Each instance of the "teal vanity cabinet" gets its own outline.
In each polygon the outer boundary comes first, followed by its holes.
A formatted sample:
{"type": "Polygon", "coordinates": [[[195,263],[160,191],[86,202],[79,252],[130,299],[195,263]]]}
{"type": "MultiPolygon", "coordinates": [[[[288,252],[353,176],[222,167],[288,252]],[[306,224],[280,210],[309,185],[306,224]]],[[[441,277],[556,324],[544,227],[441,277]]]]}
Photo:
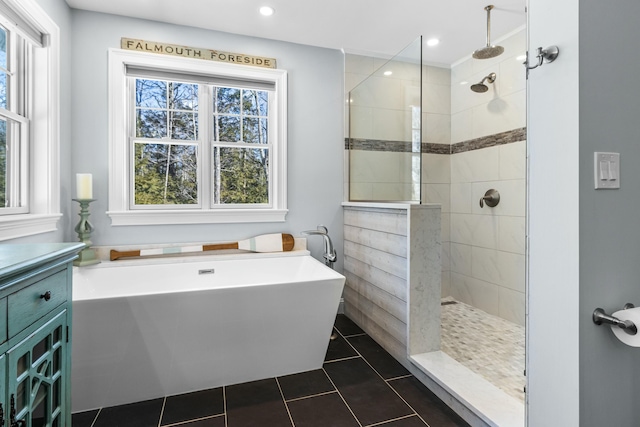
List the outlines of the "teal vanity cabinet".
{"type": "Polygon", "coordinates": [[[70,330],[71,322],[72,262],[85,244],[79,243],[60,243],[56,244],[0,244],[0,427],[71,427],[70,376],[70,330]]]}

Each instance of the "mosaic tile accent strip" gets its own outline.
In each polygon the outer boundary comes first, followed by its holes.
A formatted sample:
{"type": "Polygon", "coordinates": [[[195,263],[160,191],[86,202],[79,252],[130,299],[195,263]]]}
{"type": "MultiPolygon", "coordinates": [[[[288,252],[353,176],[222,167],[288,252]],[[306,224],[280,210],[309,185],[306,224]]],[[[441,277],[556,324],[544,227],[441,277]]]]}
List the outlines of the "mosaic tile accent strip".
{"type": "Polygon", "coordinates": [[[345,138],[345,149],[367,151],[399,152],[412,152],[412,142],[408,141],[375,140],[371,139],[345,138]]]}
{"type": "Polygon", "coordinates": [[[451,153],[454,154],[485,148],[526,140],[526,127],[516,129],[483,137],[469,140],[457,143],[451,145],[451,153]]]}
{"type": "MultiPolygon", "coordinates": [[[[487,136],[473,139],[453,144],[430,143],[426,142],[421,143],[421,152],[435,154],[454,154],[512,143],[526,140],[526,127],[516,129],[487,136]]],[[[345,150],[351,150],[393,152],[404,152],[408,153],[412,152],[413,143],[409,141],[392,141],[369,139],[345,138],[345,150]]]]}
{"type": "Polygon", "coordinates": [[[525,379],[524,375],[525,363],[525,332],[523,327],[489,314],[479,309],[448,297],[442,299],[441,314],[441,350],[460,363],[474,372],[480,375],[509,395],[524,402],[524,393],[525,379]]]}
{"type": "Polygon", "coordinates": [[[451,154],[451,144],[431,143],[422,143],[422,153],[439,154],[451,154]]]}

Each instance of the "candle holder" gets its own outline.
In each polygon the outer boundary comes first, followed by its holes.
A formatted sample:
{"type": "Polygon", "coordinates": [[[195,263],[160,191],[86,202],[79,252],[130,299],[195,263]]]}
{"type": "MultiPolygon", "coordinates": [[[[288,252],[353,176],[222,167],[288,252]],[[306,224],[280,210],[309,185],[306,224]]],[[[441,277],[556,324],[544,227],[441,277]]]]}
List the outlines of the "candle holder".
{"type": "Polygon", "coordinates": [[[97,199],[71,199],[74,201],[78,202],[80,206],[80,211],[79,215],[81,219],[74,229],[78,235],[79,241],[85,244],[86,246],[79,254],[78,258],[72,264],[76,266],[85,266],[100,263],[100,261],[96,258],[95,251],[89,247],[93,244],[90,240],[90,236],[94,228],[88,219],[90,215],[89,210],[89,204],[97,199]]]}

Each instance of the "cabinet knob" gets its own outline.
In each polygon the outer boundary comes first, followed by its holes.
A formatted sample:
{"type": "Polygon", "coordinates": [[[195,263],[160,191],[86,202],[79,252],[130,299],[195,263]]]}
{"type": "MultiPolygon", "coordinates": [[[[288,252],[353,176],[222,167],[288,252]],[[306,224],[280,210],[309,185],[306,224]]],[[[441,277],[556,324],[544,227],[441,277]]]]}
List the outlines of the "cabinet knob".
{"type": "Polygon", "coordinates": [[[44,301],[49,301],[51,298],[51,293],[50,291],[46,291],[45,293],[40,295],[40,298],[46,300],[44,301]]]}

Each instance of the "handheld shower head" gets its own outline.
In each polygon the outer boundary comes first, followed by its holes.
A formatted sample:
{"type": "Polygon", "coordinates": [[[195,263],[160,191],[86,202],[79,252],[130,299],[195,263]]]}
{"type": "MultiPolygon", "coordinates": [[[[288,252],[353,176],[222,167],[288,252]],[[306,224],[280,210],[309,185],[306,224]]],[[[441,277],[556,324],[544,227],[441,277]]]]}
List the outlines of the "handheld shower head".
{"type": "Polygon", "coordinates": [[[488,86],[484,84],[485,80],[489,83],[494,83],[496,79],[496,73],[493,72],[483,78],[479,83],[471,85],[471,90],[477,93],[483,93],[488,91],[488,86]]]}

